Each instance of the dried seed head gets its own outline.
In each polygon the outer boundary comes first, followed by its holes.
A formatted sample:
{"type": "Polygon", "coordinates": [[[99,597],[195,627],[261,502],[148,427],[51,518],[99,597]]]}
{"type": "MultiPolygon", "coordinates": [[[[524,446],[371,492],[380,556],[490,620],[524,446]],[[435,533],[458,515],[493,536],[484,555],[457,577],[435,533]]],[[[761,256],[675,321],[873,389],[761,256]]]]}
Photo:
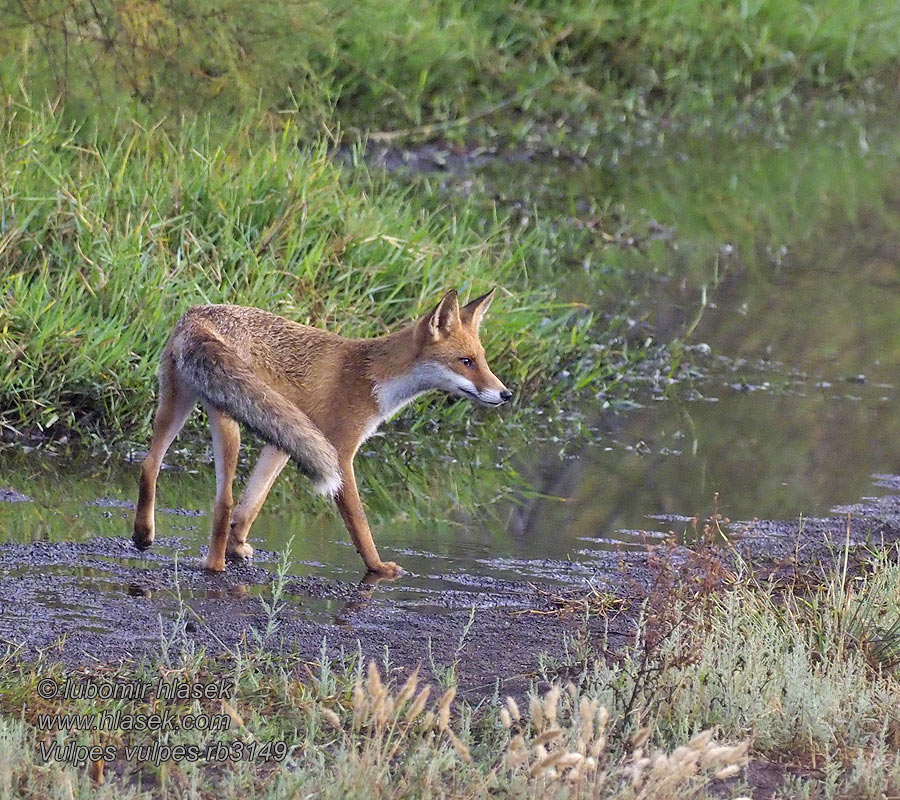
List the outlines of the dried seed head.
{"type": "Polygon", "coordinates": [[[508,696],[506,702],[509,712],[513,719],[517,722],[521,720],[521,714],[517,704],[514,699],[510,696],[508,696]]]}
{"type": "Polygon", "coordinates": [[[449,722],[450,710],[450,706],[456,694],[456,687],[450,687],[440,699],[438,707],[438,712],[439,728],[442,730],[447,728],[449,722]]]}
{"type": "Polygon", "coordinates": [[[533,746],[543,745],[552,741],[562,735],[562,730],[559,728],[552,728],[540,734],[532,743],[533,746]]]}
{"type": "Polygon", "coordinates": [[[560,694],[560,688],[554,684],[545,695],[543,706],[543,710],[547,725],[552,726],[556,724],[557,711],[560,694]]]}
{"type": "Polygon", "coordinates": [[[651,730],[648,726],[643,726],[637,730],[636,730],[632,737],[632,748],[636,750],[640,749],[646,742],[650,736],[651,730]]]}
{"type": "Polygon", "coordinates": [[[456,750],[462,759],[467,763],[471,763],[471,756],[468,748],[448,727],[445,732],[446,732],[456,750]]]}
{"type": "Polygon", "coordinates": [[[692,757],[696,757],[696,753],[686,746],[679,746],[670,754],[670,758],[677,761],[681,761],[692,757]]]}
{"type": "Polygon", "coordinates": [[[536,777],[549,770],[557,764],[567,754],[565,750],[560,749],[540,759],[532,768],[529,773],[532,777],[536,777]]]}
{"type": "Polygon", "coordinates": [[[735,748],[725,745],[711,745],[704,750],[701,756],[700,761],[703,768],[710,768],[720,764],[727,764],[733,760],[732,756],[735,748]]]}
{"type": "Polygon", "coordinates": [[[635,788],[643,781],[645,772],[650,763],[650,759],[640,756],[640,748],[635,754],[629,769],[631,776],[632,784],[635,788]]]}
{"type": "Polygon", "coordinates": [[[581,754],[574,752],[566,752],[564,756],[557,762],[560,768],[564,768],[573,767],[581,764],[584,759],[581,754]]]}
{"type": "Polygon", "coordinates": [[[605,707],[601,707],[598,711],[597,718],[597,725],[599,731],[605,729],[609,719],[609,710],[605,707]]]}
{"type": "Polygon", "coordinates": [[[385,698],[382,696],[378,696],[371,705],[369,712],[369,718],[376,723],[383,723],[386,717],[385,710],[385,698]]]}
{"type": "Polygon", "coordinates": [[[694,749],[703,750],[709,745],[712,740],[714,733],[712,729],[708,729],[694,736],[689,742],[687,746],[694,749]]]}
{"type": "Polygon", "coordinates": [[[407,724],[411,723],[423,710],[427,702],[430,692],[430,686],[425,686],[419,693],[407,711],[405,720],[407,724]]]}
{"type": "Polygon", "coordinates": [[[500,718],[503,725],[506,729],[511,728],[512,724],[512,720],[508,709],[504,707],[500,711],[500,718]]]}
{"type": "Polygon", "coordinates": [[[731,764],[718,771],[714,775],[714,777],[719,780],[723,780],[732,777],[737,774],[738,774],[741,768],[739,764],[731,764]]]}
{"type": "Polygon", "coordinates": [[[673,764],[664,753],[658,753],[652,758],[651,763],[652,763],[651,770],[654,775],[658,777],[669,772],[673,764]]]}
{"type": "Polygon", "coordinates": [[[358,683],[354,686],[352,700],[352,706],[355,713],[361,714],[365,703],[365,696],[361,685],[358,683]]]}
{"type": "Polygon", "coordinates": [[[396,707],[399,708],[403,706],[414,694],[417,686],[418,676],[418,668],[416,668],[407,679],[397,696],[396,701],[396,707]]]}
{"type": "Polygon", "coordinates": [[[370,660],[368,667],[368,692],[372,698],[377,698],[382,692],[383,687],[377,666],[374,660],[370,660]]]}
{"type": "Polygon", "coordinates": [[[582,728],[580,738],[586,745],[593,738],[594,732],[594,722],[597,712],[597,705],[596,701],[592,701],[585,697],[582,697],[579,710],[582,728]]]}
{"type": "Polygon", "coordinates": [[[244,720],[234,707],[226,700],[222,700],[222,705],[223,711],[229,716],[236,727],[240,728],[244,728],[244,720]]]}
{"type": "Polygon", "coordinates": [[[333,727],[339,729],[341,728],[341,724],[340,719],[336,713],[333,710],[326,708],[321,709],[321,713],[325,720],[333,727]]]}
{"type": "Polygon", "coordinates": [[[531,696],[529,704],[529,710],[532,723],[536,730],[542,730],[543,726],[543,712],[541,704],[537,697],[531,696]]]}

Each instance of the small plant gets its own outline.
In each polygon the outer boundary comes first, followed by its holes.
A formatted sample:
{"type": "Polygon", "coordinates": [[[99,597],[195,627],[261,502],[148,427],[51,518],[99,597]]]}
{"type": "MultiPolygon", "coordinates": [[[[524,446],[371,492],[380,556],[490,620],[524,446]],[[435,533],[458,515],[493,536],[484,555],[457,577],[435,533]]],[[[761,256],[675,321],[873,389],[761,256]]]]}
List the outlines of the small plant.
{"type": "Polygon", "coordinates": [[[266,626],[261,636],[254,628],[252,633],[259,638],[261,644],[276,632],[280,624],[278,616],[285,606],[284,598],[287,581],[292,564],[290,556],[292,549],[295,535],[291,534],[280,555],[275,577],[271,584],[271,600],[262,597],[260,602],[266,615],[266,626]]]}
{"type": "Polygon", "coordinates": [[[559,687],[551,687],[542,698],[531,696],[528,718],[524,718],[514,700],[509,697],[500,713],[503,725],[510,731],[510,740],[504,758],[506,769],[513,773],[522,773],[531,781],[539,784],[541,796],[547,796],[554,784],[568,785],[576,797],[652,798],[659,800],[690,797],[692,792],[706,785],[710,777],[720,780],[736,776],[745,762],[749,741],[734,745],[717,745],[711,729],[696,735],[688,743],[669,752],[650,751],[645,747],[651,732],[649,728],[642,728],[631,738],[628,755],[617,755],[609,740],[609,712],[594,699],[579,695],[571,683],[566,691],[574,710],[567,724],[560,722],[559,702],[563,693],[559,687]]]}

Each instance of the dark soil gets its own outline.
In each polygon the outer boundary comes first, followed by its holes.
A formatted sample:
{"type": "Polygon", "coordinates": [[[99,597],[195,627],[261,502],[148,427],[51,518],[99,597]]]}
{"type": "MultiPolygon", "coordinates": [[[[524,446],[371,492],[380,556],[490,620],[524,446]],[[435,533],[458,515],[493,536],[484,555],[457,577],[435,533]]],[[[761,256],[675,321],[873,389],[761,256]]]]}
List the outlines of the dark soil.
{"type": "MultiPolygon", "coordinates": [[[[392,664],[400,668],[421,664],[424,676],[455,668],[463,695],[490,695],[499,683],[505,692],[521,690],[538,674],[538,657],[543,653],[563,660],[567,636],[608,628],[613,648],[632,632],[634,601],[651,590],[658,578],[660,562],[676,568],[682,578],[697,567],[696,547],[653,545],[644,550],[599,551],[591,562],[579,564],[577,581],[565,562],[547,564],[547,573],[557,577],[556,585],[467,577],[469,592],[445,592],[426,604],[394,602],[385,587],[364,577],[357,583],[310,577],[288,579],[276,630],[263,640],[268,649],[294,651],[313,662],[324,649],[334,658],[358,652],[380,660],[388,650],[392,664]],[[592,593],[583,579],[587,568],[591,587],[604,587],[591,595],[606,602],[592,605],[592,622],[585,627],[582,601],[592,593]],[[569,588],[559,588],[569,574],[569,588]]],[[[216,654],[262,637],[269,621],[264,603],[276,574],[255,563],[230,563],[225,574],[210,574],[199,567],[199,557],[173,536],[140,555],[127,538],[97,538],[81,543],[0,544],[0,643],[13,649],[17,660],[58,659],[70,665],[120,664],[156,653],[163,647],[203,647],[216,654]]],[[[813,580],[836,564],[847,541],[858,558],[900,539],[900,495],[890,495],[861,502],[827,518],[718,523],[730,542],[712,550],[727,569],[739,557],[760,575],[777,578],[813,580]]],[[[881,476],[880,486],[900,490],[900,477],[881,476]]],[[[271,565],[275,554],[257,553],[258,560],[271,565]]]]}

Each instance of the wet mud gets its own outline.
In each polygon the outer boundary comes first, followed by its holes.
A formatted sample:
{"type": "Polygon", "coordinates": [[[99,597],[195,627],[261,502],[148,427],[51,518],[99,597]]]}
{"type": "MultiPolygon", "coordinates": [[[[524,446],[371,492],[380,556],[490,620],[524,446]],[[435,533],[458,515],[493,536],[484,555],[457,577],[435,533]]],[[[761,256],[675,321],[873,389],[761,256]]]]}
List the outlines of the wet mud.
{"type": "MultiPolygon", "coordinates": [[[[857,152],[854,125],[845,139],[824,140],[819,129],[784,150],[764,140],[670,138],[662,153],[593,164],[562,153],[458,146],[437,141],[416,147],[373,141],[362,156],[369,166],[505,208],[539,207],[561,237],[558,247],[573,265],[560,298],[605,309],[600,295],[636,297],[622,329],[625,344],[683,341],[682,362],[669,352],[633,375],[617,375],[624,414],[603,413],[613,395],[604,388],[586,399],[578,420],[535,428],[520,439],[478,451],[475,441],[455,442],[461,460],[479,464],[479,492],[462,498],[475,479],[461,467],[449,469],[449,447],[403,441],[401,429],[366,445],[368,503],[381,552],[412,570],[395,582],[369,583],[330,510],[297,504],[290,487],[269,503],[253,530],[254,560],[214,575],[201,570],[211,476],[208,465],[163,471],[157,543],[141,555],[128,538],[135,476],[92,457],[83,482],[68,480],[64,470],[13,459],[0,473],[0,644],[20,660],[61,659],[70,664],[115,663],[200,647],[217,654],[243,645],[296,652],[308,660],[360,653],[402,667],[420,664],[425,677],[455,669],[462,693],[490,694],[499,680],[507,692],[537,676],[541,654],[566,661],[569,636],[608,636],[614,648],[633,633],[635,602],[652,591],[661,558],[689,572],[709,527],[727,569],[751,568],[764,577],[814,576],[838,563],[846,543],[860,557],[890,546],[900,535],[900,476],[869,474],[900,471],[895,335],[900,299],[891,265],[900,248],[893,160],[857,152]],[[279,550],[296,530],[292,565],[279,596],[279,550]],[[738,522],[691,517],[720,492],[723,512],[738,522]],[[617,208],[643,210],[637,229],[620,228],[617,208]],[[828,212],[795,203],[803,197],[828,197],[828,212]],[[620,286],[606,284],[619,267],[630,277],[620,286]],[[416,495],[403,495],[409,480],[417,480],[416,495]],[[444,476],[452,490],[432,489],[444,476]],[[405,462],[426,466],[413,476],[405,462]],[[804,190],[796,191],[799,164],[804,190]]],[[[344,149],[337,156],[350,163],[356,154],[344,149]]]]}
{"type": "MultiPolygon", "coordinates": [[[[17,661],[58,660],[74,666],[122,664],[164,653],[192,652],[202,648],[214,655],[245,647],[294,652],[313,662],[324,652],[333,659],[358,653],[382,661],[387,651],[392,667],[420,666],[425,677],[437,678],[447,670],[455,670],[462,694],[473,696],[522,689],[539,674],[539,659],[546,655],[564,661],[570,637],[603,630],[612,647],[623,644],[633,630],[635,603],[653,586],[660,559],[690,567],[696,547],[660,543],[656,533],[652,545],[595,551],[581,562],[549,561],[539,566],[547,581],[505,579],[461,574],[452,576],[454,588],[404,600],[403,586],[412,576],[379,583],[363,575],[353,580],[287,574],[279,584],[276,553],[258,549],[252,562],[232,562],[220,575],[204,571],[194,545],[178,536],[161,536],[150,550],[140,554],[126,537],[98,537],[80,542],[29,542],[0,544],[0,642],[17,661]],[[605,611],[596,607],[586,619],[582,598],[607,597],[605,611]]],[[[900,495],[884,492],[900,490],[900,476],[876,476],[877,495],[837,509],[828,517],[732,522],[713,520],[722,562],[747,564],[762,575],[824,572],[839,562],[846,546],[862,557],[900,540],[900,495]]],[[[100,497],[91,503],[127,516],[128,505],[100,497]]],[[[5,500],[22,502],[20,492],[4,489],[5,500]]]]}
{"type": "MultiPolygon", "coordinates": [[[[465,173],[491,166],[495,167],[540,163],[582,164],[585,159],[567,151],[517,146],[475,145],[463,145],[442,141],[438,141],[412,146],[402,146],[369,140],[363,157],[368,166],[393,172],[404,172],[412,174],[445,173],[465,173]]],[[[345,163],[353,163],[353,149],[344,146],[336,154],[336,158],[345,163]]]]}

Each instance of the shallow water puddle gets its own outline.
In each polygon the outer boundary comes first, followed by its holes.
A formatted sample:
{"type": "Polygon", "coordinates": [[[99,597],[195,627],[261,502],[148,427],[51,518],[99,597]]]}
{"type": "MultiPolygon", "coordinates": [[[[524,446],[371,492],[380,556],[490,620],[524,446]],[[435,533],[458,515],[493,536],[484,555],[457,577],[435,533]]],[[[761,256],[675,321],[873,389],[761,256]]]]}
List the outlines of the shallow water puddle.
{"type": "MultiPolygon", "coordinates": [[[[554,586],[601,586],[616,579],[617,553],[672,535],[685,541],[702,534],[704,521],[716,508],[730,519],[818,517],[867,495],[897,488],[894,484],[873,491],[873,473],[900,473],[900,173],[892,139],[868,152],[834,132],[777,149],[764,140],[723,143],[679,142],[661,154],[598,168],[503,162],[522,184],[540,186],[535,198],[561,226],[592,215],[609,195],[670,233],[639,248],[610,248],[603,237],[580,239],[568,295],[603,309],[611,293],[634,292],[635,330],[662,342],[686,337],[685,363],[644,375],[633,395],[634,409],[614,415],[590,400],[580,409],[585,423],[577,439],[564,433],[567,426],[546,420],[506,438],[501,420],[468,440],[424,442],[394,423],[359,456],[364,497],[380,551],[410,570],[398,583],[359,587],[362,565],[332,507],[311,498],[303,480],[292,474],[280,480],[250,535],[257,553],[251,565],[231,565],[226,575],[208,575],[197,567],[209,532],[213,466],[177,450],[160,479],[157,541],[147,554],[135,553],[128,538],[138,470],[137,463],[67,453],[56,457],[11,447],[0,453],[0,609],[5,619],[17,616],[23,626],[48,618],[71,632],[117,634],[122,614],[138,621],[148,640],[161,637],[159,615],[170,624],[185,611],[258,617],[287,542],[290,561],[284,601],[289,612],[309,622],[346,625],[360,607],[379,608],[384,614],[451,612],[526,606],[554,586]],[[634,278],[625,286],[605,284],[603,263],[622,259],[634,278]]],[[[482,165],[489,193],[492,167],[482,165]]]]}
{"type": "MultiPolygon", "coordinates": [[[[577,459],[560,463],[549,446],[541,457],[525,457],[525,470],[538,492],[568,498],[566,503],[538,499],[515,517],[520,539],[551,549],[559,539],[568,553],[578,539],[588,559],[597,542],[616,544],[670,532],[690,540],[715,507],[731,519],[780,518],[827,514],[834,506],[871,493],[872,474],[900,470],[900,142],[890,122],[849,117],[845,120],[810,120],[809,129],[789,143],[751,135],[690,138],[671,134],[659,152],[607,159],[599,166],[541,161],[515,165],[505,163],[477,173],[482,190],[521,210],[531,203],[556,225],[579,229],[568,246],[566,296],[614,312],[624,296],[631,296],[632,340],[684,341],[687,370],[663,365],[634,396],[640,407],[617,416],[588,411],[594,434],[577,446],[577,459]],[[623,269],[632,276],[623,287],[618,276],[623,269]]],[[[472,191],[473,175],[469,170],[440,178],[444,191],[472,191]]]]}

